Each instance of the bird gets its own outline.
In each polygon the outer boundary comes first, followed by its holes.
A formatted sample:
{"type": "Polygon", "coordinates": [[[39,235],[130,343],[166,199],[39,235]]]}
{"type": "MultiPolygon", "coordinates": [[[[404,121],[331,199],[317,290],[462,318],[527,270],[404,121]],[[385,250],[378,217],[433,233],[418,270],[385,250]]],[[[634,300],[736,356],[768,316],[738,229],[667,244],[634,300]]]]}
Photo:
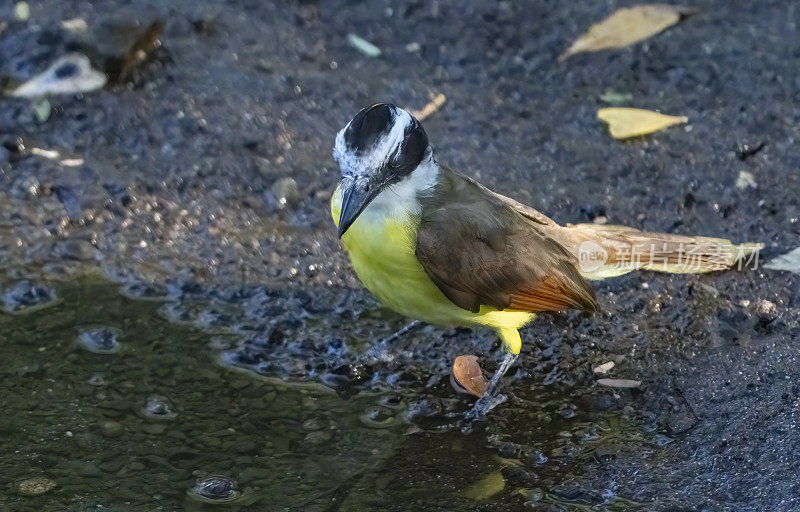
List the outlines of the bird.
{"type": "Polygon", "coordinates": [[[438,326],[486,327],[497,331],[505,356],[490,381],[485,395],[477,400],[472,410],[479,417],[506,398],[494,392],[522,349],[519,331],[540,312],[570,310],[597,312],[601,307],[588,281],[609,278],[640,269],[677,273],[699,273],[725,269],[762,248],[761,244],[733,244],[726,239],[645,232],[630,227],[595,224],[560,225],[537,210],[488,189],[476,181],[437,162],[422,124],[408,111],[386,102],[361,109],[336,135],[333,152],[342,177],[331,198],[331,213],[342,245],[363,285],[388,308],[415,320],[438,326]]]}

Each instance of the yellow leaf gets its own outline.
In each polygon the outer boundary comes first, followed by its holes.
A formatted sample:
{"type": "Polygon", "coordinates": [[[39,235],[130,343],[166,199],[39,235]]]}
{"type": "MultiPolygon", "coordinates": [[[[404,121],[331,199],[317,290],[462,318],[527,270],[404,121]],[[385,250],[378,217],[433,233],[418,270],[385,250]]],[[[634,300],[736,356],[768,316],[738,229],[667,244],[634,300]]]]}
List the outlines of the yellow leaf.
{"type": "Polygon", "coordinates": [[[478,501],[487,499],[500,492],[505,488],[505,479],[499,470],[488,475],[476,482],[466,490],[465,495],[469,498],[478,501]]]}
{"type": "Polygon", "coordinates": [[[633,108],[604,108],[597,111],[598,118],[608,123],[610,132],[614,138],[621,139],[649,134],[677,124],[686,123],[689,119],[685,116],[672,116],[646,110],[633,108]]]}
{"type": "Polygon", "coordinates": [[[591,26],[587,32],[576,40],[557,60],[562,61],[575,54],[582,52],[591,52],[613,48],[621,48],[643,40],[654,35],[675,24],[693,11],[687,8],[662,4],[653,4],[620,9],[604,20],[591,26]]]}

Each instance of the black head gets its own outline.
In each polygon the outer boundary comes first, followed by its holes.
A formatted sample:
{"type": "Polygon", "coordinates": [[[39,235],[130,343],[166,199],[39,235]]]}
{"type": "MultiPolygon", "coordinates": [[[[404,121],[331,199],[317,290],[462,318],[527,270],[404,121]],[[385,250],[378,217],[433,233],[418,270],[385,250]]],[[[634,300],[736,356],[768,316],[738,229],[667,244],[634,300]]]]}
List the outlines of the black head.
{"type": "Polygon", "coordinates": [[[396,106],[387,104],[377,104],[370,107],[365,108],[358,112],[345,128],[344,133],[344,140],[348,149],[356,154],[362,155],[381,138],[386,136],[391,130],[395,118],[396,106]]]}
{"type": "Polygon", "coordinates": [[[351,210],[345,215],[346,208],[342,208],[342,218],[340,222],[340,233],[344,232],[360,213],[380,191],[406,177],[424,161],[430,154],[428,137],[420,122],[406,111],[391,104],[376,104],[360,111],[337,135],[334,151],[334,156],[340,166],[343,179],[342,186],[344,190],[359,190],[357,203],[346,202],[345,206],[352,203],[351,210]]]}
{"type": "Polygon", "coordinates": [[[419,121],[406,111],[390,104],[377,104],[361,110],[337,136],[334,155],[342,168],[342,173],[344,177],[384,174],[386,178],[405,176],[418,166],[425,156],[429,146],[427,134],[419,121]]]}

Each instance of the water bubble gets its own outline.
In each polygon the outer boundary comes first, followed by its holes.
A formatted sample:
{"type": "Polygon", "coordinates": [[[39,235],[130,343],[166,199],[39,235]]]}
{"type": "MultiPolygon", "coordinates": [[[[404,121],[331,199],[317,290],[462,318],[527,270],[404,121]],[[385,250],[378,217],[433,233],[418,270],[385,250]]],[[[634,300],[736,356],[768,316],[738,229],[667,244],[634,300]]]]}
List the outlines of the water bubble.
{"type": "Polygon", "coordinates": [[[239,493],[236,489],[236,482],[232,479],[226,476],[218,475],[214,475],[198,479],[193,489],[189,490],[190,495],[201,501],[212,503],[224,503],[234,501],[239,497],[239,493]]]}
{"type": "Polygon", "coordinates": [[[388,428],[398,423],[397,419],[390,410],[383,407],[369,407],[361,417],[361,422],[367,426],[375,428],[388,428]]]}
{"type": "Polygon", "coordinates": [[[147,417],[155,419],[173,419],[177,414],[173,412],[169,403],[166,398],[159,396],[152,396],[147,399],[146,405],[141,412],[147,417]]]}
{"type": "Polygon", "coordinates": [[[102,326],[98,326],[82,330],[79,336],[79,341],[83,347],[91,352],[99,354],[108,354],[118,352],[120,348],[120,344],[118,338],[120,333],[117,329],[110,327],[102,326]]]}
{"type": "Polygon", "coordinates": [[[103,386],[107,383],[106,382],[103,375],[99,373],[92,375],[87,381],[88,384],[92,386],[96,386],[98,387],[103,386]]]}

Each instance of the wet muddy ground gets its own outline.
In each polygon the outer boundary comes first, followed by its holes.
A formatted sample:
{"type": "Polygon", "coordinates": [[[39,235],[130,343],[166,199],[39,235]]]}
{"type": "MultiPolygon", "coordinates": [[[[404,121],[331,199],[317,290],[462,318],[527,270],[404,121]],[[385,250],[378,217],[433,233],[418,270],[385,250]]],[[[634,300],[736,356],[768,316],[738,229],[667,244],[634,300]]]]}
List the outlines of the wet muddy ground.
{"type": "MultiPolygon", "coordinates": [[[[227,506],[244,510],[798,510],[800,491],[799,276],[760,268],[692,277],[639,273],[596,284],[604,313],[543,315],[523,332],[523,353],[505,388],[512,398],[468,433],[456,423],[471,402],[451,390],[447,369],[456,355],[475,352],[493,370],[496,355],[492,333],[426,328],[403,339],[379,362],[364,355],[370,346],[406,323],[362,291],[335,237],[326,204],[339,173],[330,155],[334,133],[361,107],[380,100],[420,109],[436,93],[446,94],[447,103],[424,123],[439,160],[563,222],[589,222],[601,217],[637,228],[765,242],[764,260],[798,247],[800,239],[800,35],[800,9],[792,2],[695,2],[698,12],[672,29],[627,49],[555,59],[587,27],[627,2],[375,2],[179,2],[134,1],[124,4],[53,1],[30,2],[30,19],[14,20],[12,2],[0,5],[0,84],[25,80],[76,47],[96,57],[111,52],[104,27],[125,22],[134,32],[162,20],[161,46],[130,77],[99,92],[51,98],[47,120],[30,100],[0,98],[0,404],[0,506],[13,510],[177,510],[208,507],[191,492],[198,480],[217,474],[234,479],[238,497],[227,506]],[[688,125],[626,142],[614,141],[594,116],[607,92],[633,95],[627,105],[689,116],[688,125]],[[641,389],[616,390],[599,386],[592,367],[614,360],[609,377],[641,380],[641,389]],[[352,32],[381,47],[382,55],[371,59],[347,43],[352,32]],[[84,18],[89,32],[78,42],[61,22],[84,18]],[[741,170],[752,174],[756,187],[736,187],[741,170]]],[[[202,487],[225,495],[225,481],[202,487]]]]}

